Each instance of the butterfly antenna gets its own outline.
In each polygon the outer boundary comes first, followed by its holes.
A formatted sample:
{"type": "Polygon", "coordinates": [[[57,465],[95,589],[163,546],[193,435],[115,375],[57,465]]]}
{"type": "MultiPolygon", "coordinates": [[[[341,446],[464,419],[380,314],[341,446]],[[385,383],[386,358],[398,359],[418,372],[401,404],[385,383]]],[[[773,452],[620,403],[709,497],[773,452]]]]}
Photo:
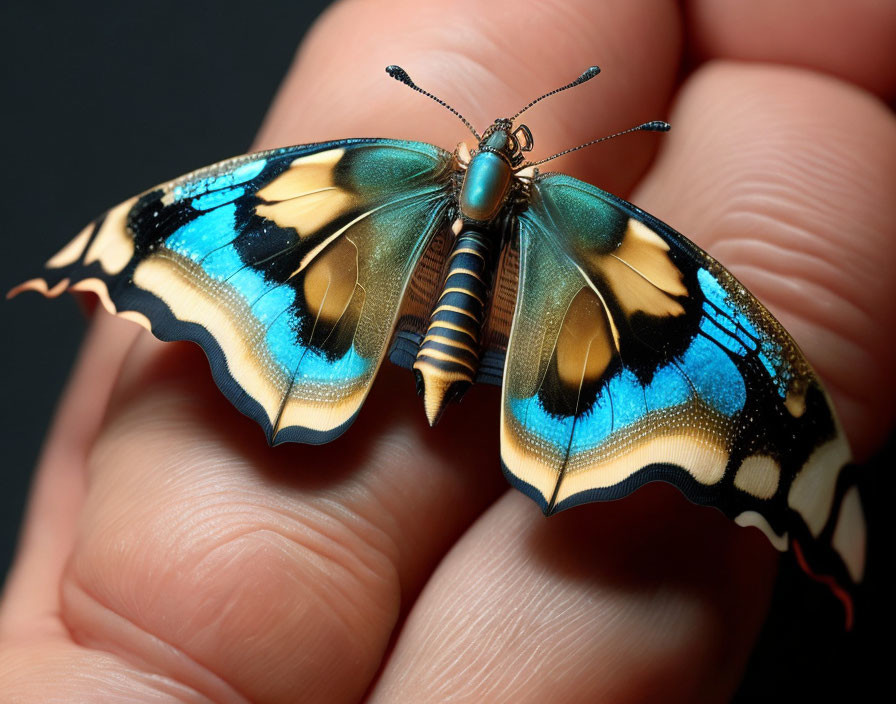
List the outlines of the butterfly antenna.
{"type": "Polygon", "coordinates": [[[568,84],[553,90],[533,100],[514,115],[510,120],[514,121],[524,112],[542,100],[553,95],[584,83],[597,76],[601,70],[598,66],[591,66],[577,78],[568,84]]]}
{"type": "Polygon", "coordinates": [[[430,98],[457,116],[472,133],[479,142],[481,137],[466,118],[463,117],[459,112],[442,100],[431,93],[422,89],[414,83],[407,72],[399,66],[395,65],[386,66],[386,72],[393,78],[403,83],[418,92],[430,98]]]}
{"type": "Polygon", "coordinates": [[[562,151],[544,159],[534,162],[527,162],[520,165],[520,169],[539,165],[559,157],[595,144],[637,131],[666,132],[670,130],[670,125],[662,121],[652,121],[600,138],[593,140],[579,146],[562,151]]]}

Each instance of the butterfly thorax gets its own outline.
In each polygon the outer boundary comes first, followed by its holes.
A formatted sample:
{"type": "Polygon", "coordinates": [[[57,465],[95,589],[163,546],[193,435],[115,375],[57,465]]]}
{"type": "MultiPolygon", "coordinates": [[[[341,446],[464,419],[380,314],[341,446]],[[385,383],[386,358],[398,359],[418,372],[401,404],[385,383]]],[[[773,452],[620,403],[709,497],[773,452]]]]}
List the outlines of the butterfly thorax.
{"type": "Polygon", "coordinates": [[[531,150],[533,143],[531,132],[524,124],[512,131],[512,121],[501,117],[485,132],[466,170],[459,198],[460,215],[466,221],[479,223],[490,222],[500,213],[511,190],[513,172],[524,159],[522,152],[531,150]]]}

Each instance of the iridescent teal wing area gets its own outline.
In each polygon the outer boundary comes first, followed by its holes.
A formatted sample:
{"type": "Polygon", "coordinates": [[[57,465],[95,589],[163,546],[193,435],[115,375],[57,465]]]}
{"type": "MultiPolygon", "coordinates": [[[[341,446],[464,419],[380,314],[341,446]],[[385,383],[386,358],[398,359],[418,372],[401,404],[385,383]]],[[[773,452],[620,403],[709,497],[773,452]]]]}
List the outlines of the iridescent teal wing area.
{"type": "Polygon", "coordinates": [[[386,350],[407,285],[428,244],[444,227],[451,200],[452,155],[426,143],[359,139],[280,149],[231,159],[182,177],[117,206],[88,227],[48,262],[43,276],[19,286],[54,296],[67,289],[96,292],[108,310],[143,324],[162,340],[192,340],[206,350],[217,385],[241,411],[261,424],[271,441],[327,442],[345,430],[357,414],[386,350]]]}
{"type": "Polygon", "coordinates": [[[504,469],[511,482],[551,513],[585,502],[623,497],[649,481],[663,480],[676,485],[694,502],[716,506],[742,525],[759,526],[780,550],[795,543],[799,558],[845,584],[860,581],[864,567],[865,524],[858,492],[848,479],[849,450],[825,391],[790,336],[757,300],[718,263],[677,232],[627,202],[565,175],[547,174],[531,183],[529,207],[519,215],[519,290],[507,354],[503,387],[501,452],[504,469]]]}

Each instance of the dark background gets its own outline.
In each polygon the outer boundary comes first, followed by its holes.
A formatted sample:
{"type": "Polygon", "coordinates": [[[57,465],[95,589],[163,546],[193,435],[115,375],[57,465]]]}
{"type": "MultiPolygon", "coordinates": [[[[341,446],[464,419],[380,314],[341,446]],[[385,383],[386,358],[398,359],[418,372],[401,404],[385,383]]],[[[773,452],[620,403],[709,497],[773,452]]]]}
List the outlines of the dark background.
{"type": "MultiPolygon", "coordinates": [[[[3,76],[0,113],[5,119],[3,143],[0,293],[40,272],[41,264],[103,210],[151,186],[226,157],[246,152],[308,26],[328,2],[254,2],[250,13],[246,2],[154,0],[148,3],[107,1],[91,3],[51,2],[4,3],[0,23],[3,76]]],[[[27,293],[10,302],[0,300],[4,403],[0,492],[0,575],[6,572],[21,517],[30,476],[59,393],[67,377],[85,327],[84,318],[71,295],[51,301],[27,293]]]]}
{"type": "MultiPolygon", "coordinates": [[[[251,4],[232,0],[185,2],[157,1],[150,3],[94,2],[88,10],[82,3],[5,3],[0,20],[3,64],[2,114],[5,119],[2,178],[3,209],[0,289],[5,290],[36,273],[43,261],[102,211],[153,184],[247,150],[300,39],[326,2],[271,1],[251,4]]],[[[872,519],[871,586],[853,634],[843,634],[840,608],[824,587],[810,583],[785,560],[772,612],[736,700],[741,702],[840,697],[850,701],[889,679],[884,657],[892,653],[889,636],[885,623],[892,623],[891,581],[885,586],[877,564],[893,555],[893,528],[883,526],[884,500],[894,496],[892,474],[894,443],[871,464],[863,494],[872,519]]],[[[48,302],[33,294],[0,305],[4,391],[0,485],[0,574],[4,574],[10,561],[32,471],[58,395],[68,373],[84,329],[84,319],[70,296],[48,302]]]]}

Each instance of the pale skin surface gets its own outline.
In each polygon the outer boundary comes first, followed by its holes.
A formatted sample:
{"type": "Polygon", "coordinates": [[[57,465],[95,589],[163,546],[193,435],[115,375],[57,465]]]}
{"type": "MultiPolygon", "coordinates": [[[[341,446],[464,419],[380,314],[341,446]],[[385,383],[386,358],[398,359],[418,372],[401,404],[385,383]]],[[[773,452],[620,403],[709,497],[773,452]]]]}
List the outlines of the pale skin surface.
{"type": "MultiPolygon", "coordinates": [[[[498,467],[497,391],[478,389],[430,431],[408,373],[385,366],[358,422],[341,441],[322,447],[266,446],[260,429],[229,406],[214,386],[201,351],[189,344],[163,345],[130,324],[97,314],[48,439],[35,484],[20,549],[0,607],[0,689],[6,701],[131,702],[725,701],[736,686],[767,607],[777,556],[757,531],[740,529],[712,510],[694,508],[669,487],[651,486],[624,501],[582,508],[545,520],[532,502],[506,488],[498,467]]],[[[885,46],[896,30],[892,3],[814,3],[811,11],[776,17],[771,3],[672,2],[354,2],[336,6],[323,17],[304,45],[258,138],[258,148],[360,135],[421,139],[452,148],[464,130],[446,111],[385,77],[382,66],[400,62],[420,84],[454,104],[480,129],[596,62],[605,70],[599,78],[526,114],[541,156],[644,120],[667,118],[674,128],[667,136],[635,135],[555,162],[554,167],[629,198],[694,239],[729,267],[791,331],[828,386],[858,457],[868,456],[892,426],[894,386],[890,347],[896,314],[894,222],[896,218],[896,121],[884,102],[896,91],[896,58],[885,46]],[[678,85],[682,54],[710,58],[678,85]]]]}

